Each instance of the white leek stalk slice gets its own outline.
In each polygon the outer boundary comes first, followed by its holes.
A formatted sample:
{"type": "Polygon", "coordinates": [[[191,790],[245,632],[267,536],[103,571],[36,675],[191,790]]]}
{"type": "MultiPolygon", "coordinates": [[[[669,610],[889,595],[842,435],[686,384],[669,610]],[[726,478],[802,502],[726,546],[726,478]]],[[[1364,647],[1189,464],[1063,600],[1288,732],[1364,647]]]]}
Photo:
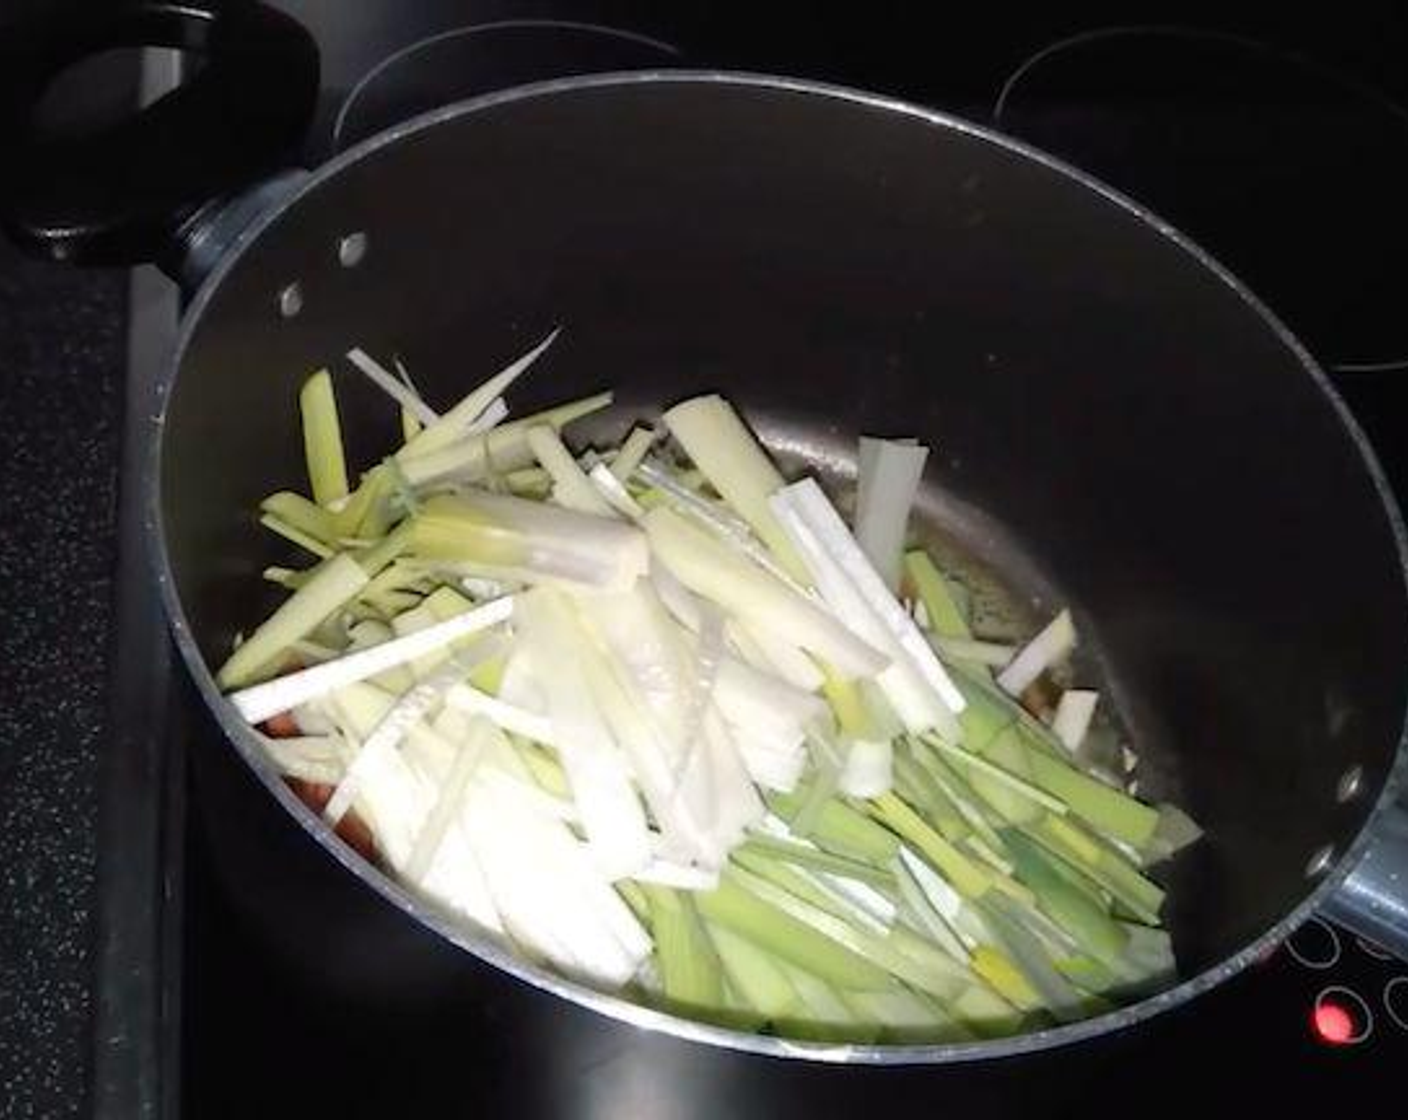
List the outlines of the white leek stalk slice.
{"type": "Polygon", "coordinates": [[[529,954],[589,983],[617,987],[631,980],[652,949],[649,937],[619,895],[601,876],[585,846],[574,839],[562,823],[504,803],[490,788],[473,783],[460,822],[482,867],[490,893],[510,935],[529,954]]]}
{"type": "Polygon", "coordinates": [[[763,627],[741,619],[730,620],[730,625],[736,625],[739,634],[730,636],[740,648],[745,643],[751,643],[768,667],[780,677],[799,689],[815,694],[822,686],[825,679],[823,672],[813,659],[793,642],[763,627]]]}
{"type": "Polygon", "coordinates": [[[996,678],[998,685],[1010,695],[1018,696],[1046,670],[1069,654],[1078,642],[1070,611],[1063,609],[1025,646],[1020,650],[1010,663],[996,678]]]}
{"type": "Polygon", "coordinates": [[[908,730],[914,731],[936,728],[952,736],[958,731],[955,715],[965,708],[964,698],[907,612],[888,589],[818,485],[809,478],[780,490],[771,500],[774,511],[807,564],[824,599],[852,629],[890,657],[890,664],[877,676],[877,682],[908,730]]]}
{"type": "Polygon", "coordinates": [[[460,743],[449,772],[437,788],[435,802],[421,826],[410,854],[402,873],[412,882],[419,883],[426,875],[439,853],[451,824],[462,810],[464,797],[470,780],[483,757],[492,726],[481,718],[471,718],[465,740],[460,743]]]}
{"type": "Polygon", "coordinates": [[[623,486],[628,482],[652,447],[657,437],[656,432],[650,428],[638,426],[632,429],[618,450],[609,467],[611,473],[623,486]]]}
{"type": "Polygon", "coordinates": [[[720,496],[748,523],[793,580],[807,584],[808,572],[768,505],[768,500],[785,482],[771,460],[729,402],[714,394],[685,401],[666,411],[663,417],[668,429],[720,496]]]}
{"type": "MultiPolygon", "coordinates": [[[[383,710],[369,733],[365,732],[359,750],[323,810],[324,818],[335,825],[353,804],[369,774],[375,770],[382,756],[392,751],[418,723],[442,702],[445,692],[476,665],[499,653],[499,643],[484,641],[453,659],[433,676],[417,684],[383,710]]],[[[334,694],[332,704],[343,720],[354,723],[380,704],[383,694],[367,684],[351,684],[334,694]],[[348,705],[363,705],[359,711],[349,711],[348,705]]]]}
{"type": "Polygon", "coordinates": [[[466,434],[472,435],[485,433],[495,428],[507,418],[509,411],[506,401],[501,397],[497,397],[488,404],[480,415],[466,426],[466,434]]]}
{"type": "Polygon", "coordinates": [[[799,740],[795,747],[764,738],[737,724],[730,724],[729,728],[745,768],[752,781],[762,788],[787,794],[796,788],[806,768],[808,757],[799,740]]]}
{"type": "Polygon", "coordinates": [[[560,752],[563,745],[550,718],[476,689],[466,684],[457,684],[446,692],[445,701],[447,705],[466,713],[485,717],[505,731],[542,744],[560,752]]]}
{"type": "Polygon", "coordinates": [[[868,676],[881,671],[887,664],[885,655],[858,637],[827,612],[704,531],[690,524],[672,510],[658,506],[641,519],[657,557],[688,588],[761,629],[769,629],[783,634],[849,676],[868,676]]]}
{"type": "Polygon", "coordinates": [[[789,742],[794,736],[800,743],[803,727],[808,721],[824,716],[827,707],[820,698],[732,657],[725,656],[719,663],[713,698],[729,723],[751,728],[767,737],[789,742]]]}
{"type": "Polygon", "coordinates": [[[1090,726],[1099,696],[1097,691],[1082,689],[1069,689],[1062,694],[1052,721],[1051,729],[1056,738],[1068,751],[1075,752],[1081,747],[1090,726]]]}
{"type": "Polygon", "coordinates": [[[595,704],[577,652],[588,640],[563,594],[547,588],[540,588],[521,595],[515,617],[521,640],[531,651],[535,669],[547,700],[548,712],[561,746],[559,753],[580,812],[591,852],[603,871],[613,879],[626,877],[646,866],[652,855],[645,814],[634,790],[626,761],[595,704]]]}
{"type": "Polygon", "coordinates": [[[500,397],[548,348],[559,334],[559,327],[525,354],[512,362],[500,372],[478,386],[452,408],[437,419],[404,446],[397,456],[405,467],[407,460],[444,447],[464,435],[468,425],[475,421],[495,399],[500,397]]]}
{"type": "Polygon", "coordinates": [[[862,437],[859,442],[855,538],[890,591],[897,594],[899,588],[902,558],[910,513],[928,454],[928,448],[909,440],[891,440],[862,437]]]}
{"type": "Polygon", "coordinates": [[[421,426],[428,426],[435,423],[440,417],[411,386],[393,374],[360,348],[354,348],[346,353],[347,360],[362,373],[378,388],[410,414],[421,426]]]}
{"type": "Polygon", "coordinates": [[[848,796],[867,798],[878,796],[890,790],[893,783],[893,750],[890,741],[869,741],[857,740],[852,742],[845,758],[838,781],[838,788],[848,796]]]}
{"type": "Polygon", "coordinates": [[[336,400],[330,375],[327,370],[319,370],[309,377],[302,387],[299,397],[308,474],[313,500],[324,507],[348,496],[348,485],[346,465],[336,400]]]}
{"type": "Polygon", "coordinates": [[[265,754],[278,772],[284,776],[319,784],[335,785],[341,780],[353,752],[341,735],[334,733],[326,735],[303,735],[278,738],[260,735],[260,742],[265,754]]]}
{"type": "Polygon", "coordinates": [[[627,590],[649,569],[649,549],[643,533],[613,516],[601,517],[529,500],[475,490],[429,498],[411,524],[412,547],[419,555],[435,559],[471,562],[502,575],[527,581],[558,580],[609,590],[627,590]]]}
{"type": "MultiPolygon", "coordinates": [[[[277,714],[440,649],[458,640],[504,622],[513,614],[514,598],[506,597],[483,605],[449,620],[318,665],[283,676],[232,694],[229,698],[241,715],[251,723],[259,723],[277,714]]],[[[246,648],[261,633],[257,631],[240,649],[246,648]]]]}
{"type": "Polygon", "coordinates": [[[527,433],[527,440],[537,462],[549,473],[553,481],[552,497],[557,504],[584,513],[604,517],[615,517],[615,511],[592,483],[553,428],[546,425],[531,427],[527,433]]]}
{"type": "Polygon", "coordinates": [[[656,859],[632,877],[633,881],[689,891],[712,890],[718,885],[718,870],[686,865],[663,859],[656,859]]]}
{"type": "Polygon", "coordinates": [[[736,517],[727,508],[692,491],[662,467],[647,460],[640,465],[636,475],[664,494],[667,501],[690,520],[699,524],[794,590],[805,592],[806,588],[783,567],[769,550],[753,533],[747,523],[736,517]]]}
{"type": "Polygon", "coordinates": [[[293,643],[309,635],[333,613],[357,595],[369,580],[367,574],[357,562],[344,554],[338,554],[317,567],[300,587],[233,652],[217,674],[217,681],[223,689],[236,688],[277,667],[271,663],[293,643]]]}
{"type": "MultiPolygon", "coordinates": [[[[614,398],[612,393],[604,392],[557,406],[513,421],[498,424],[487,430],[475,430],[473,424],[457,439],[428,452],[402,457],[398,452],[398,463],[405,480],[414,487],[478,481],[492,476],[509,474],[532,465],[533,457],[526,435],[532,427],[546,425],[560,430],[567,424],[609,406],[614,398]]],[[[426,431],[416,438],[424,438],[426,431]]]]}
{"type": "Polygon", "coordinates": [[[588,477],[609,507],[617,513],[633,521],[638,520],[644,513],[644,509],[629,492],[625,486],[605,464],[597,463],[588,473],[588,477]]]}

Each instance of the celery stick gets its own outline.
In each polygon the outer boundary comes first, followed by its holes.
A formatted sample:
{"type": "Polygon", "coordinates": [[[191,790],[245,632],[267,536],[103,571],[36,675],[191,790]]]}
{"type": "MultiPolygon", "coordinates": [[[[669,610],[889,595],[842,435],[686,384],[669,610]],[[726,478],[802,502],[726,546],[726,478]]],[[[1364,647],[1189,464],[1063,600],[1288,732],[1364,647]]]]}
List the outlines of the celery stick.
{"type": "Polygon", "coordinates": [[[903,798],[924,811],[924,815],[950,843],[958,843],[971,834],[971,829],[964,817],[927,770],[913,758],[901,755],[895,759],[896,788],[903,798]]]}
{"type": "Polygon", "coordinates": [[[1068,753],[1055,739],[1050,729],[1030,715],[1018,702],[975,674],[962,664],[954,666],[954,678],[969,704],[960,717],[963,734],[963,746],[982,755],[1001,732],[1015,725],[1029,746],[1057,758],[1068,758],[1068,753]]]}
{"type": "Polygon", "coordinates": [[[1043,1004],[1040,996],[1022,972],[1006,953],[992,945],[980,945],[973,952],[971,962],[973,970],[1007,1001],[1019,1010],[1028,1012],[1041,1009],[1043,1004]]]}
{"type": "Polygon", "coordinates": [[[844,921],[849,921],[852,915],[851,907],[829,892],[802,870],[790,864],[763,856],[740,847],[730,854],[731,862],[748,873],[844,921]]]}
{"type": "Polygon", "coordinates": [[[1054,1014],[1059,1020],[1068,1021],[1080,1014],[1080,997],[1065,978],[1057,971],[1046,951],[1024,922],[1022,908],[999,894],[982,904],[982,916],[988,927],[1001,942],[1011,960],[1021,972],[1039,998],[1041,1005],[1054,1014]]]}
{"type": "Polygon", "coordinates": [[[308,475],[314,501],[322,506],[346,497],[348,493],[347,473],[336,400],[330,375],[326,369],[315,372],[304,384],[299,395],[308,475]]]}
{"type": "Polygon", "coordinates": [[[1056,958],[1053,963],[1059,972],[1074,984],[1086,992],[1097,994],[1108,992],[1119,984],[1119,977],[1109,967],[1092,957],[1086,956],[1056,958]]]}
{"type": "Polygon", "coordinates": [[[1108,963],[1119,959],[1127,940],[1120,928],[1103,908],[1052,869],[1050,859],[1039,845],[1016,830],[1007,830],[1002,834],[1015,863],[1018,877],[1035,891],[1039,907],[1072,936],[1083,950],[1097,960],[1108,963]]]}
{"type": "Polygon", "coordinates": [[[280,566],[269,566],[264,569],[261,576],[265,581],[273,583],[291,591],[306,582],[307,573],[303,571],[280,566]]]}
{"type": "Polygon", "coordinates": [[[261,510],[288,525],[328,545],[334,545],[338,539],[336,516],[320,506],[299,495],[289,491],[280,491],[269,496],[260,505],[261,510]]]}
{"type": "Polygon", "coordinates": [[[656,433],[653,429],[637,426],[632,429],[618,450],[609,467],[610,472],[624,485],[628,482],[655,442],[656,433]]]}
{"type": "Polygon", "coordinates": [[[353,554],[354,558],[370,578],[374,577],[407,550],[412,541],[412,526],[404,522],[386,535],[378,542],[353,554]]]}
{"type": "Polygon", "coordinates": [[[664,413],[663,419],[671,433],[721,497],[745,520],[792,578],[805,586],[810,583],[808,572],[769,507],[768,500],[785,482],[759,443],[729,402],[714,394],[682,402],[664,413]]]}
{"type": "Polygon", "coordinates": [[[546,500],[552,488],[552,477],[546,471],[536,467],[528,467],[517,470],[510,471],[503,475],[502,481],[508,492],[516,496],[530,498],[537,500],[546,500]]]}
{"type": "Polygon", "coordinates": [[[840,997],[862,1018],[880,1024],[882,1041],[898,1044],[917,1044],[925,1042],[965,1040],[972,1037],[962,1026],[948,1016],[933,1000],[911,991],[897,987],[885,992],[843,992],[840,997]]]}
{"type": "MultiPolygon", "coordinates": [[[[964,745],[973,752],[983,753],[997,736],[1012,726],[1014,722],[1013,714],[995,702],[994,698],[984,691],[964,687],[968,705],[959,717],[964,745]]],[[[959,676],[962,685],[967,685],[968,681],[959,676]]]]}
{"type": "Polygon", "coordinates": [[[953,995],[964,980],[963,969],[939,952],[925,953],[914,951],[913,942],[909,942],[910,952],[904,952],[885,934],[868,929],[801,898],[784,888],[744,870],[735,868],[728,873],[754,895],[915,988],[943,998],[953,995]]]}
{"type": "Polygon", "coordinates": [[[853,1006],[844,999],[840,991],[805,969],[795,967],[786,962],[777,962],[796,993],[802,1006],[797,1017],[780,1020],[777,1025],[785,1035],[808,1041],[833,1042],[875,1042],[880,1037],[881,1027],[860,1008],[853,1006]]]}
{"type": "Polygon", "coordinates": [[[1122,963],[1118,970],[1123,978],[1132,983],[1141,984],[1153,980],[1166,980],[1174,975],[1176,968],[1171,939],[1167,931],[1130,923],[1122,923],[1122,928],[1129,938],[1122,963]]]}
{"type": "Polygon", "coordinates": [[[960,893],[969,898],[980,898],[994,885],[991,874],[976,864],[941,836],[900,799],[892,793],[873,799],[869,803],[877,817],[926,856],[960,893]]]}
{"type": "Polygon", "coordinates": [[[656,558],[690,589],[747,621],[782,634],[835,667],[837,671],[854,676],[867,676],[886,666],[887,657],[854,634],[823,607],[806,598],[708,532],[690,523],[672,510],[662,507],[650,510],[642,520],[656,558]]]}
{"type": "Polygon", "coordinates": [[[1158,806],[1159,820],[1154,832],[1144,847],[1142,853],[1144,864],[1152,864],[1167,859],[1183,848],[1197,841],[1202,835],[1202,830],[1190,816],[1176,805],[1166,803],[1158,806]]]}
{"type": "Polygon", "coordinates": [[[806,923],[763,900],[754,892],[743,887],[732,874],[726,874],[714,891],[696,893],[695,900],[700,912],[711,922],[723,926],[748,939],[774,956],[777,961],[786,962],[842,987],[865,989],[885,988],[890,981],[885,970],[806,923]]]}
{"type": "MultiPolygon", "coordinates": [[[[565,425],[609,406],[614,398],[610,391],[577,400],[500,425],[484,433],[465,433],[462,437],[427,452],[407,455],[405,447],[398,455],[398,463],[407,480],[416,487],[448,481],[469,482],[530,466],[534,460],[527,439],[527,432],[534,426],[548,425],[560,431],[565,425]]],[[[416,440],[424,440],[432,429],[426,429],[416,440]]]]}
{"type": "Polygon", "coordinates": [[[338,538],[362,537],[371,538],[384,534],[386,528],[384,508],[391,493],[389,469],[383,462],[374,467],[363,475],[359,484],[334,515],[338,538]]]}
{"type": "Polygon", "coordinates": [[[552,496],[557,503],[567,508],[602,517],[614,517],[615,513],[610,505],[596,488],[553,428],[547,425],[540,425],[528,429],[526,436],[530,448],[539,464],[553,479],[552,496]]]}
{"type": "MultiPolygon", "coordinates": [[[[968,949],[954,927],[927,895],[915,874],[902,859],[896,866],[896,876],[908,921],[928,935],[933,944],[958,960],[966,959],[968,949]]],[[[930,871],[921,861],[919,865],[921,870],[930,871]]]]}
{"type": "Polygon", "coordinates": [[[420,576],[416,569],[404,563],[393,562],[383,568],[376,576],[372,577],[360,596],[365,599],[389,591],[400,591],[418,584],[420,576]]]}
{"type": "Polygon", "coordinates": [[[896,885],[893,873],[881,867],[846,856],[825,851],[813,846],[762,833],[754,833],[737,849],[736,853],[748,853],[774,860],[781,860],[815,872],[837,875],[868,883],[884,891],[892,890],[896,885]]]}
{"type": "Polygon", "coordinates": [[[1121,855],[1087,835],[1066,819],[1049,816],[1030,826],[1023,826],[1026,834],[1112,895],[1118,902],[1143,921],[1156,925],[1164,897],[1164,891],[1141,873],[1121,855]]]}
{"type": "Polygon", "coordinates": [[[891,949],[914,962],[926,972],[926,982],[916,986],[944,1000],[954,999],[972,983],[972,974],[966,963],[966,955],[955,957],[904,926],[896,925],[888,934],[886,939],[891,949]]]}
{"type": "Polygon", "coordinates": [[[339,554],[321,564],[297,590],[236,649],[218,672],[217,681],[221,688],[228,690],[251,683],[263,673],[273,670],[273,660],[292,643],[308,635],[330,615],[354,597],[367,583],[367,575],[357,563],[345,555],[339,554]]]}
{"type": "Polygon", "coordinates": [[[913,549],[904,556],[905,573],[924,606],[931,632],[941,636],[962,639],[972,639],[972,632],[944,577],[925,551],[913,549]]]}
{"type": "Polygon", "coordinates": [[[334,549],[317,538],[273,515],[265,513],[260,519],[260,524],[271,531],[324,560],[329,559],[334,553],[334,549]]]}
{"type": "MultiPolygon", "coordinates": [[[[901,844],[895,835],[843,801],[833,798],[823,805],[817,817],[811,838],[820,846],[880,866],[888,866],[898,853],[901,844]]],[[[807,789],[801,785],[791,793],[772,793],[767,798],[768,804],[779,817],[791,821],[803,804],[807,789]]]]}
{"type": "Polygon", "coordinates": [[[983,805],[982,800],[963,775],[953,768],[930,747],[918,740],[913,740],[916,760],[942,793],[956,809],[968,827],[992,847],[998,849],[1002,847],[1000,838],[983,805]]]}
{"type": "Polygon", "coordinates": [[[462,436],[466,429],[493,401],[510,388],[513,384],[541,355],[554,341],[561,329],[556,328],[534,347],[511,363],[501,371],[478,386],[454,406],[431,423],[397,455],[404,459],[428,453],[445,446],[462,436]]]}
{"type": "Polygon", "coordinates": [[[393,621],[398,617],[417,608],[421,603],[420,597],[412,593],[394,590],[384,591],[366,592],[360,597],[362,602],[376,609],[383,616],[393,621]]]}
{"type": "Polygon", "coordinates": [[[980,836],[971,833],[959,846],[963,850],[980,859],[1002,875],[1010,877],[1015,869],[1014,865],[997,849],[992,846],[980,836]]]}
{"type": "Polygon", "coordinates": [[[952,1011],[959,1020],[984,1037],[994,1037],[1018,1033],[1022,1026],[1022,1017],[1012,1004],[1005,1000],[989,987],[976,983],[951,1004],[952,1011]]]}
{"type": "Polygon", "coordinates": [[[411,521],[411,544],[416,554],[442,560],[465,561],[527,579],[551,578],[601,588],[628,591],[648,568],[650,556],[645,538],[637,529],[614,518],[598,517],[557,506],[501,495],[468,491],[431,497],[411,521]]]}
{"type": "Polygon", "coordinates": [[[724,925],[709,923],[707,929],[729,984],[751,1006],[767,1019],[774,1021],[797,1015],[803,1006],[786,973],[770,954],[724,925]]]}
{"type": "Polygon", "coordinates": [[[835,799],[844,762],[844,748],[835,741],[829,730],[818,723],[814,723],[806,730],[806,739],[812,748],[813,772],[810,783],[800,786],[803,796],[798,809],[790,819],[791,831],[804,838],[811,836],[825,807],[835,799]]]}
{"type": "Polygon", "coordinates": [[[649,902],[650,926],[665,1001],[672,1010],[695,1014],[717,1012],[724,1003],[724,975],[716,953],[688,893],[641,883],[639,888],[649,902]]]}
{"type": "Polygon", "coordinates": [[[986,755],[979,755],[934,736],[925,737],[925,741],[934,748],[959,760],[969,771],[969,781],[980,793],[984,791],[977,781],[979,775],[1016,795],[1018,803],[1014,808],[1009,799],[987,798],[1003,816],[1018,820],[1035,818],[1031,806],[1039,806],[1063,816],[1066,811],[1065,803],[1034,785],[1022,776],[1018,768],[1024,768],[1025,754],[1013,733],[989,745],[986,755]]]}
{"type": "Polygon", "coordinates": [[[1065,802],[1069,809],[1094,827],[1138,848],[1148,844],[1159,822],[1158,811],[1083,773],[1059,759],[1034,751],[1028,751],[1027,756],[1033,782],[1065,802]]]}

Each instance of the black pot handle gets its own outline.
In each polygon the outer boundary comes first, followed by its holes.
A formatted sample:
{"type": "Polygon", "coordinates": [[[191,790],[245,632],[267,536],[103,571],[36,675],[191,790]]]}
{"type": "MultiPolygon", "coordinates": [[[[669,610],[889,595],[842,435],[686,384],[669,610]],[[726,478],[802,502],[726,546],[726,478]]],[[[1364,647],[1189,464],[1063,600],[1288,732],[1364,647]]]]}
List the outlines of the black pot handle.
{"type": "Polygon", "coordinates": [[[28,29],[13,28],[0,41],[0,147],[7,170],[0,174],[0,218],[15,243],[33,255],[88,264],[167,263],[181,228],[201,206],[241,189],[292,158],[313,111],[318,92],[318,54],[310,34],[292,18],[260,4],[139,0],[28,29]],[[44,137],[35,126],[34,116],[49,82],[75,62],[110,49],[142,46],[175,48],[198,55],[201,64],[188,82],[120,123],[97,132],[72,138],[44,137]]]}

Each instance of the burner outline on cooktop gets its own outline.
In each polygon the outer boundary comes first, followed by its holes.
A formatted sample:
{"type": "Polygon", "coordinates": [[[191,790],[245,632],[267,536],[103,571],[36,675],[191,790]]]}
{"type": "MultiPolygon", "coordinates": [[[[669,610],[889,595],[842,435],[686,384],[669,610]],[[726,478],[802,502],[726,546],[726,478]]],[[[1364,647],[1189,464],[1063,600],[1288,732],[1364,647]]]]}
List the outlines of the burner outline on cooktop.
{"type": "MultiPolygon", "coordinates": [[[[1253,51],[1279,60],[1361,99],[1398,120],[1408,129],[1408,106],[1386,95],[1383,91],[1347,72],[1283,44],[1261,40],[1239,33],[1190,25],[1157,23],[1108,25],[1081,30],[1044,45],[1024,58],[1002,82],[989,115],[989,124],[1005,132],[1003,119],[1010,99],[1021,81],[1045,61],[1065,51],[1121,38],[1156,38],[1179,39],[1253,51]]],[[[1408,355],[1378,359],[1331,360],[1327,355],[1321,362],[1328,371],[1338,374],[1374,374],[1408,370],[1408,355]]]]}
{"type": "Polygon", "coordinates": [[[332,146],[338,150],[342,145],[342,134],[352,108],[369,87],[387,71],[418,51],[452,40],[501,31],[527,31],[538,30],[574,32],[606,37],[660,51],[678,58],[682,56],[682,50],[675,45],[635,31],[590,22],[542,18],[536,19],[523,18],[499,20],[453,28],[420,38],[388,54],[365,72],[349,89],[335,117],[331,137],[332,146]]]}

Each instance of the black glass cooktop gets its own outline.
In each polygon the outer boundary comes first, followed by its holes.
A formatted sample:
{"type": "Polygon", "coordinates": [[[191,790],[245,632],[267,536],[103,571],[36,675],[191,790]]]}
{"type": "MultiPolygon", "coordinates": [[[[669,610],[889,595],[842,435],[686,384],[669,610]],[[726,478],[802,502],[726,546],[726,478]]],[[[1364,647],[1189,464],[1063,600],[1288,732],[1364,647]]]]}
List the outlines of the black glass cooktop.
{"type": "MultiPolygon", "coordinates": [[[[1402,1085],[1398,1062],[1408,1055],[1408,967],[1317,918],[1280,951],[1217,991],[1135,1030],[1072,1049],[978,1065],[884,1070],[798,1064],[730,1054],[640,1032],[526,990],[416,927],[288,828],[187,696],[170,720],[172,820],[185,842],[171,845],[168,1101],[190,1117],[531,1116],[636,1118],[859,1115],[872,1107],[898,1117],[985,1106],[987,1115],[1083,1116],[1172,1104],[1223,1113],[1244,1090],[1296,1116],[1402,1085]],[[233,827],[269,837],[266,857],[303,863],[304,898],[282,899],[220,839],[233,827]],[[390,989],[377,966],[388,955],[420,962],[390,989]],[[304,918],[283,922],[292,900],[304,918]]],[[[318,2],[282,4],[313,29],[324,53],[324,93],[307,152],[312,162],[419,110],[498,87],[570,73],[661,66],[723,66],[814,76],[898,94],[1007,130],[1096,173],[1184,229],[1249,282],[1321,358],[1378,446],[1399,493],[1408,493],[1408,466],[1399,449],[1408,399],[1408,283],[1399,262],[1408,244],[1408,124],[1393,83],[1408,34],[1390,22],[1326,28],[1284,17],[1274,26],[1102,30],[1099,5],[1031,21],[998,11],[956,19],[839,6],[768,4],[768,15],[722,15],[706,5],[318,2]]]]}

